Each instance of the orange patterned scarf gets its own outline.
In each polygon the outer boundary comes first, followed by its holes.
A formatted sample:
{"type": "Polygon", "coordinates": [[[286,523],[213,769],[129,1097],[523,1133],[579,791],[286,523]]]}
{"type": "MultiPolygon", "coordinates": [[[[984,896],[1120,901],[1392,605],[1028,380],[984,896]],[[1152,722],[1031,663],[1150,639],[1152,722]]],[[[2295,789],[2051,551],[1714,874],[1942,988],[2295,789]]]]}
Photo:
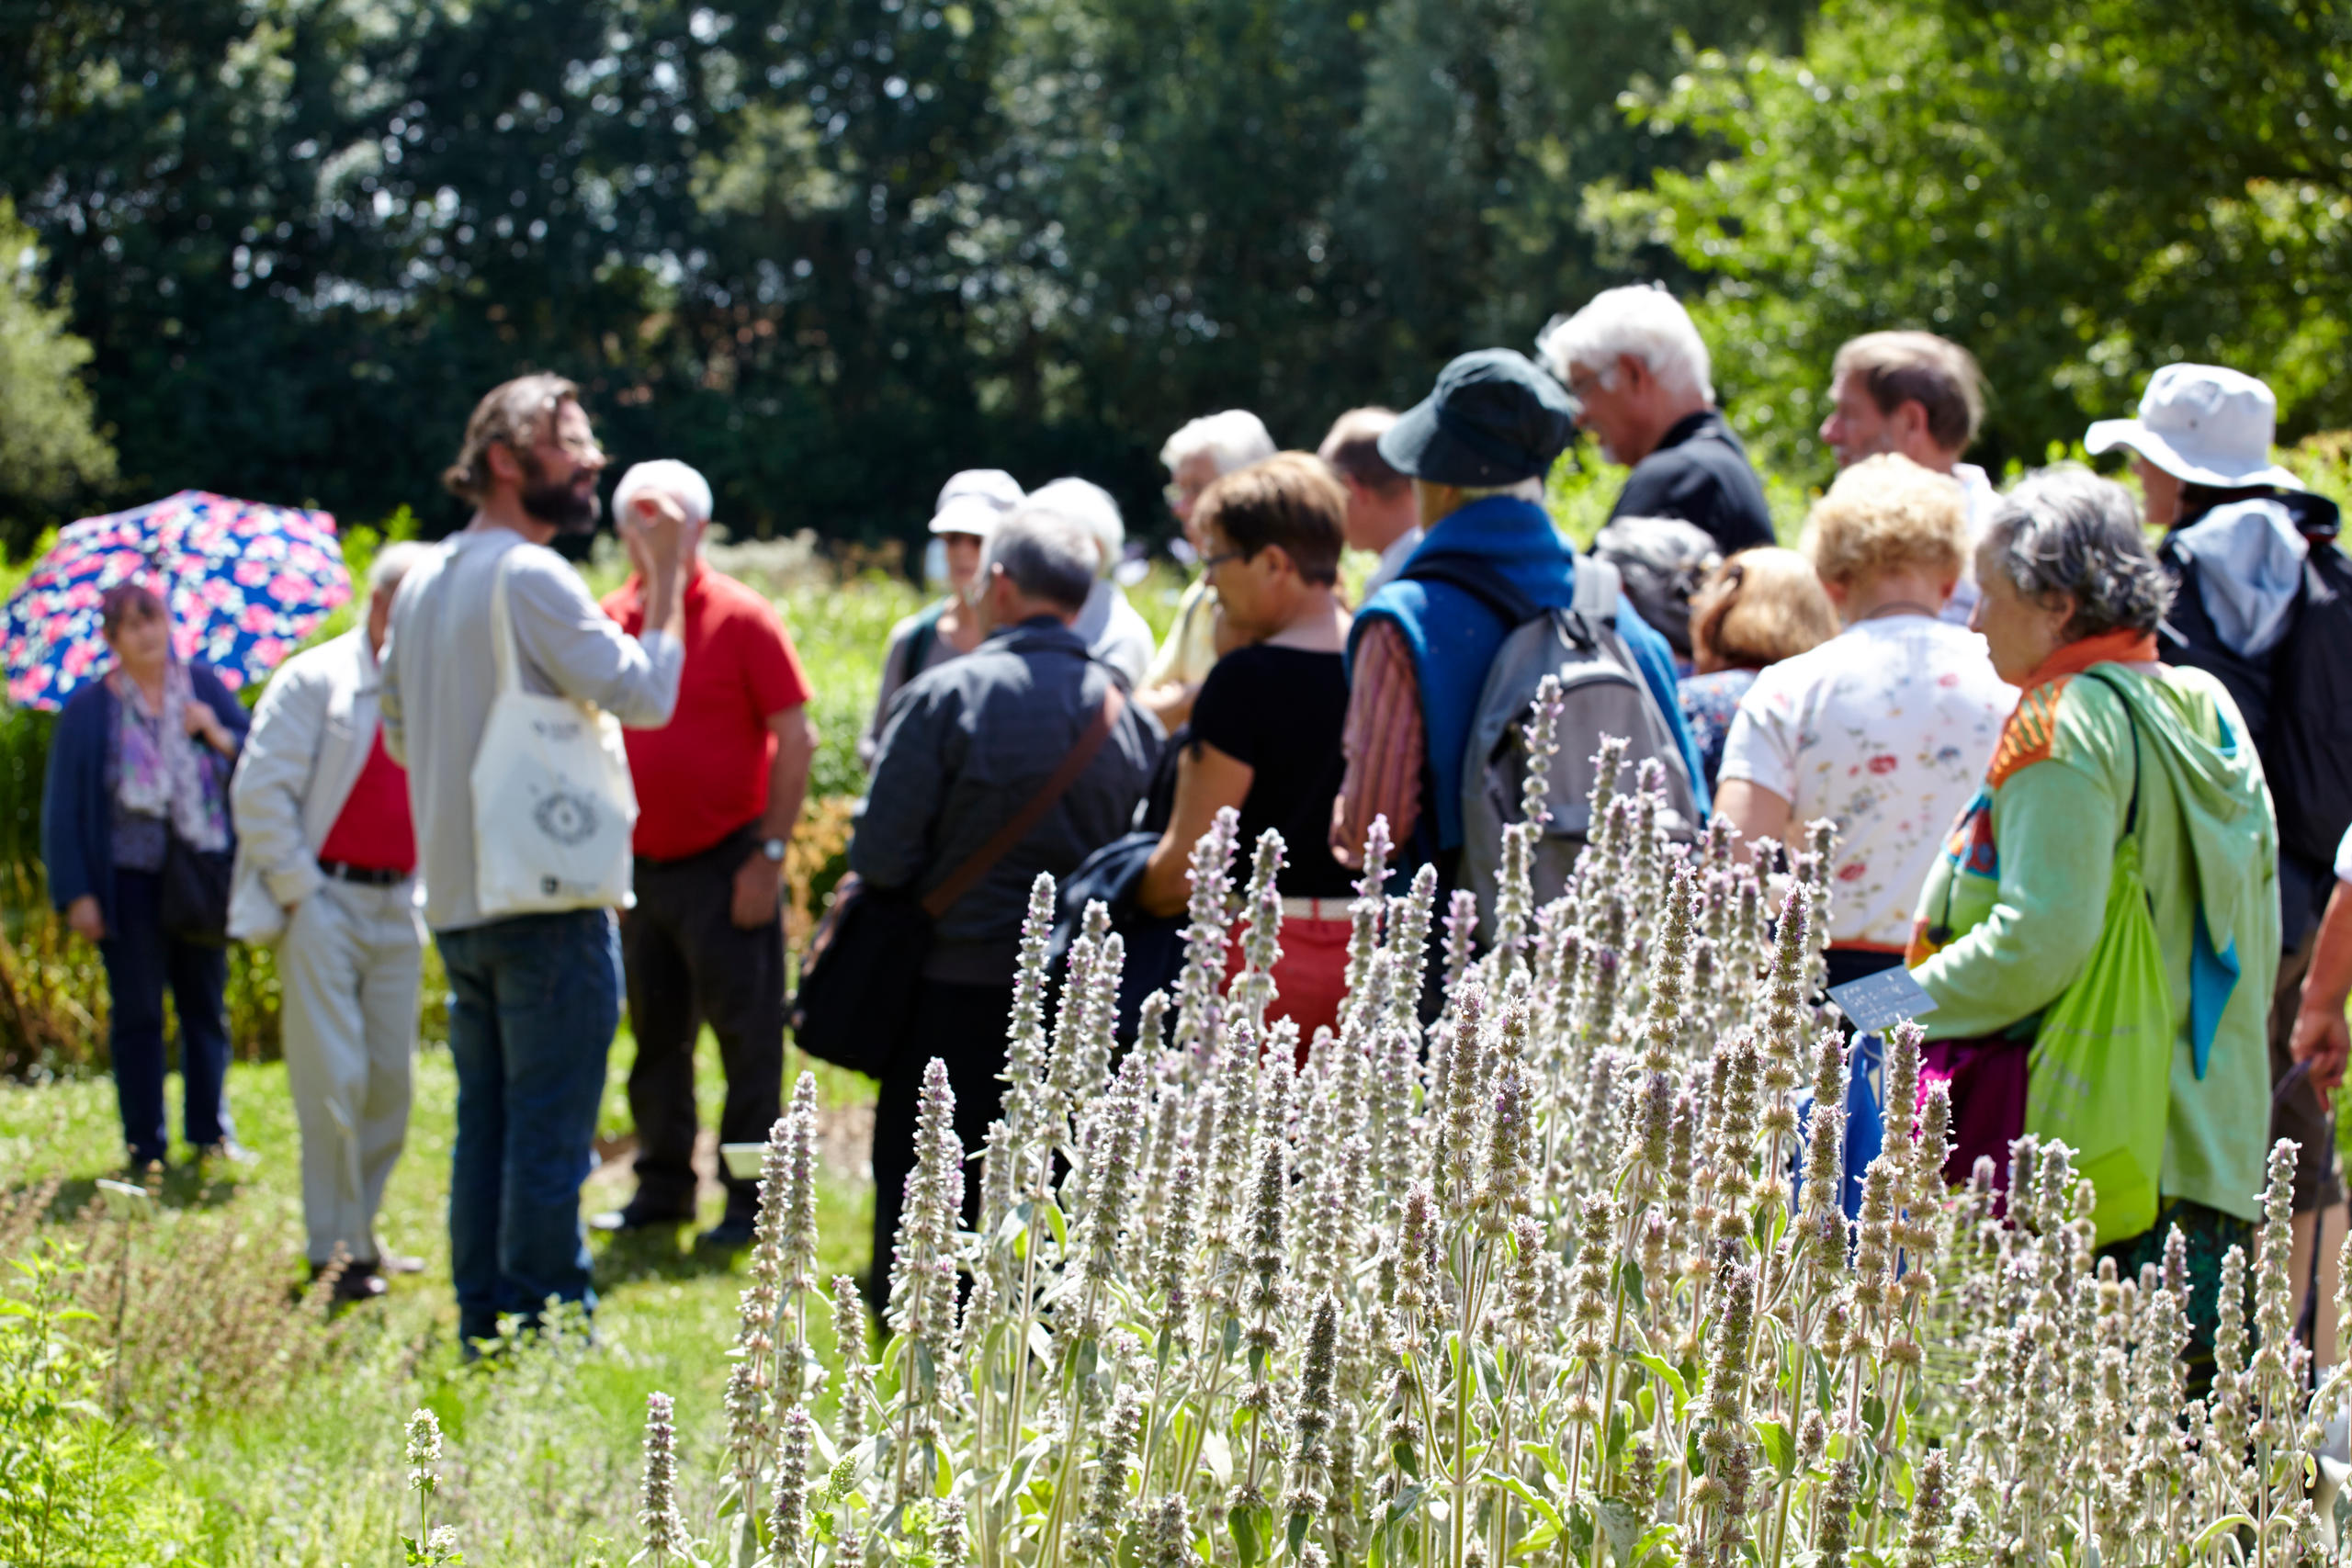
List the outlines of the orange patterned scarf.
{"type": "Polygon", "coordinates": [[[2158,654],[2154,633],[2119,630],[2083,638],[2060,647],[2025,679],[2018,706],[2005,726],[1988,773],[1988,786],[1996,789],[2019,769],[2048,758],[2054,737],[2058,705],[2066,682],[2075,675],[2102,662],[2138,663],[2156,661],[2158,654]]]}

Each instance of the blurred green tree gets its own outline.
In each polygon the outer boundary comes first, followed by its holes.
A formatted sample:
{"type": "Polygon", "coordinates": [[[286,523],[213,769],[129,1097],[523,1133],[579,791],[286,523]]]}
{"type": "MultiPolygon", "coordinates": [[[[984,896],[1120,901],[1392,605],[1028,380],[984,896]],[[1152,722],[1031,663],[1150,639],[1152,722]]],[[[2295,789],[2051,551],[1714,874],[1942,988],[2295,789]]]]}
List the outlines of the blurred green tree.
{"type": "Polygon", "coordinates": [[[80,374],[93,354],[89,344],[67,330],[68,308],[43,303],[38,238],[15,215],[11,203],[0,197],[0,557],[25,549],[76,498],[106,485],[114,475],[115,453],[96,423],[92,396],[80,374]]]}
{"type": "Polygon", "coordinates": [[[2115,0],[1831,0],[1809,29],[1803,55],[1729,54],[1685,46],[1682,71],[1628,95],[1634,122],[1667,134],[1700,137],[1712,152],[1704,164],[1597,188],[1588,211],[1622,262],[1660,246],[1711,281],[1702,321],[1750,437],[1780,462],[1816,465],[1829,360],[1842,339],[1862,330],[1910,325],[1946,333],[1975,351],[1996,389],[1984,456],[2039,461],[2048,443],[2077,439],[2085,419],[2129,411],[2151,369],[2179,358],[2221,361],[2265,377],[2279,393],[2289,436],[2352,419],[2341,279],[2352,256],[2352,8],[2336,0],[2285,5],[2188,0],[2156,7],[2115,0]]]}

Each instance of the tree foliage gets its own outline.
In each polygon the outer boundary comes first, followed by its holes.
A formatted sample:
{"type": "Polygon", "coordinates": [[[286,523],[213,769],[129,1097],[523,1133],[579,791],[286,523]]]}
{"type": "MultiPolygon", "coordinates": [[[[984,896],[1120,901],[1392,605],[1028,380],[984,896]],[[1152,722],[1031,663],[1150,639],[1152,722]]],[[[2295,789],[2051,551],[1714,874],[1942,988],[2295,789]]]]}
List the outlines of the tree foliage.
{"type": "Polygon", "coordinates": [[[96,426],[91,393],[78,375],[93,353],[88,344],[67,330],[68,309],[41,301],[37,238],[15,216],[11,204],[0,197],[0,538],[33,536],[79,491],[106,483],[114,474],[113,448],[96,426]]]}
{"type": "Polygon", "coordinates": [[[1351,403],[1417,397],[1443,356],[1487,341],[1524,343],[1547,314],[1615,277],[1577,223],[1577,191],[1599,174],[1637,177],[1689,142],[1623,122],[1610,105],[1635,71],[1670,64],[1677,28],[1712,45],[1790,43],[1801,0],[1754,10],[1718,1],[1362,0],[802,0],[742,10],[673,0],[0,0],[0,184],[50,251],[42,276],[95,350],[87,377],[123,455],[119,485],[85,476],[90,503],[198,484],[370,518],[412,502],[432,527],[458,518],[435,484],[470,400],[502,376],[543,366],[580,378],[616,456],[685,456],[714,477],[724,520],[758,532],[810,525],[838,536],[911,533],[946,470],[996,462],[1032,480],[1071,470],[1108,482],[1150,525],[1159,441],[1184,417],[1228,403],[1259,406],[1286,443],[1308,445],[1351,403]]]}
{"type": "Polygon", "coordinates": [[[1682,72],[1628,97],[1635,123],[1706,141],[1714,154],[1702,165],[1595,191],[1589,211],[1623,256],[1660,246],[1711,280],[1705,325],[1749,433],[1787,459],[1804,456],[1822,414],[1830,355],[1850,333],[1900,324],[1941,332],[1973,347],[1995,385],[1990,452],[2037,459],[2048,441],[2076,439],[2086,418],[2127,412],[2151,369],[2179,358],[2227,362],[2269,379],[2293,434],[2352,419],[2341,278],[2352,255],[2352,6],[2193,0],[2160,6],[2099,0],[1830,0],[1809,30],[1801,57],[1687,48],[1682,72]]]}

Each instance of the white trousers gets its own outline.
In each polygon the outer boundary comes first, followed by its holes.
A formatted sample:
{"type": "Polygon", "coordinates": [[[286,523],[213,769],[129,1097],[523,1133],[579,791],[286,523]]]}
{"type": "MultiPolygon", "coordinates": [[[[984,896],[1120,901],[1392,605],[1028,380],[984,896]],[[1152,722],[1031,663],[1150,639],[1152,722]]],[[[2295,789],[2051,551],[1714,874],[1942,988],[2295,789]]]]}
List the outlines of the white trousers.
{"type": "Polygon", "coordinates": [[[302,1139],[301,1172],[309,1261],[330,1262],[339,1244],[352,1259],[367,1261],[381,1258],[374,1225],[387,1179],[403,1145],[410,1109],[412,1065],[416,1038],[424,939],[410,882],[378,888],[332,879],[296,908],[277,952],[281,987],[283,1053],[302,1139]]]}

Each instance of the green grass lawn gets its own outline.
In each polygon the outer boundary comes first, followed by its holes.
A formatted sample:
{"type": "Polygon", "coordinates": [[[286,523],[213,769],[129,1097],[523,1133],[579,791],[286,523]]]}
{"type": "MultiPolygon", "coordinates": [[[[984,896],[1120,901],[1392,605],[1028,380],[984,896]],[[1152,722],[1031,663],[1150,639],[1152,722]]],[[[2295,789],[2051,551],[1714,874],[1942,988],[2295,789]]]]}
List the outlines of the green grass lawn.
{"type": "MultiPolygon", "coordinates": [[[[649,1391],[675,1396],[692,1502],[707,1529],[721,1439],[721,1398],[745,1259],[694,1251],[691,1235],[594,1239],[599,1305],[590,1350],[536,1348],[498,1371],[460,1366],[445,1223],[456,1085],[447,1051],[429,1046],[419,1056],[409,1145],[388,1192],[382,1228],[387,1245],[426,1260],[424,1274],[392,1280],[389,1298],[344,1314],[323,1355],[286,1380],[263,1379],[259,1392],[165,1427],[159,1442],[164,1473],[179,1485],[194,1561],[224,1564],[398,1563],[396,1528],[408,1515],[401,1425],[417,1405],[435,1409],[449,1437],[444,1503],[471,1564],[626,1562],[634,1552],[639,1431],[649,1391]]],[[[253,1267],[290,1287],[301,1277],[298,1133],[280,1064],[238,1064],[229,1089],[241,1137],[264,1157],[227,1188],[199,1189],[192,1172],[175,1168],[164,1181],[160,1213],[133,1235],[169,1269],[174,1255],[213,1257],[206,1239],[233,1224],[253,1267]]],[[[0,1089],[0,1156],[17,1190],[51,1176],[63,1179],[44,1230],[65,1233],[65,1220],[119,1164],[120,1134],[110,1078],[0,1089]]],[[[821,1275],[865,1269],[872,1202],[861,1142],[848,1152],[833,1137],[820,1187],[821,1275]]],[[[629,1129],[624,1086],[633,1043],[625,1030],[612,1049],[602,1132],[616,1138],[629,1129]]],[[[871,1100],[864,1079],[824,1069],[820,1090],[833,1127],[871,1100]]],[[[632,1188],[625,1156],[598,1168],[582,1193],[584,1209],[616,1207],[632,1188]]],[[[259,1310],[285,1320],[260,1325],[264,1341],[319,1334],[277,1292],[259,1310]]],[[[697,1077],[705,1125],[715,1125],[722,1082],[707,1033],[697,1077]]],[[[194,1338],[234,1338],[252,1326],[198,1321],[186,1326],[194,1338]]],[[[119,1233],[107,1227],[89,1247],[103,1258],[119,1233]]],[[[716,1219],[722,1199],[706,1187],[704,1223],[716,1219]]],[[[153,1310],[175,1310],[168,1291],[153,1310]]]]}

